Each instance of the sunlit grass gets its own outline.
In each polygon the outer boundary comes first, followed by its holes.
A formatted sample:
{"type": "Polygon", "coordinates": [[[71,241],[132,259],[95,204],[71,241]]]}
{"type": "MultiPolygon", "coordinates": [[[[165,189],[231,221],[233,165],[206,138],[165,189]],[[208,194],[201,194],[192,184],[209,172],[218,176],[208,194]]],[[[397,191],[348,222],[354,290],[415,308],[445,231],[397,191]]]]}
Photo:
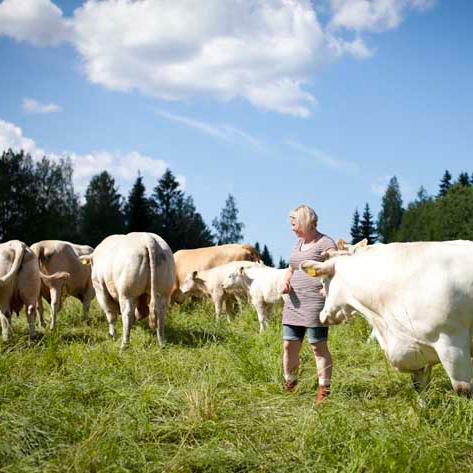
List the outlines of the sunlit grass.
{"type": "Polygon", "coordinates": [[[57,332],[29,342],[25,316],[13,320],[14,334],[13,341],[0,346],[0,472],[83,472],[87,471],[186,472],[286,472],[471,471],[473,467],[473,402],[454,395],[442,368],[436,367],[431,388],[421,397],[412,389],[409,376],[399,374],[388,364],[376,343],[365,343],[370,330],[360,318],[331,330],[330,341],[334,359],[333,393],[329,401],[318,409],[312,405],[316,389],[315,366],[307,345],[303,350],[300,383],[291,395],[282,390],[280,311],[276,313],[266,333],[259,335],[256,316],[250,307],[230,322],[223,320],[217,323],[209,303],[174,307],[167,316],[166,347],[159,349],[154,335],[143,321],[133,327],[129,350],[119,353],[119,340],[109,340],[105,319],[94,302],[89,326],[80,321],[80,305],[69,300],[60,315],[57,332]]]}

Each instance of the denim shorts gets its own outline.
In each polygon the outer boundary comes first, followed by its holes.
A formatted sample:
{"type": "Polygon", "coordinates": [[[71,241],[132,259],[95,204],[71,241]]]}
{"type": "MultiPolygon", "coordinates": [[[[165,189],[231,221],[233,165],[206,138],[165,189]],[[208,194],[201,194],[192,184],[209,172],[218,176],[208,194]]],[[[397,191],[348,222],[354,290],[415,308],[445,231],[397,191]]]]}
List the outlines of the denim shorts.
{"type": "Polygon", "coordinates": [[[318,342],[327,341],[328,337],[328,332],[329,328],[321,326],[319,327],[308,327],[285,324],[283,324],[283,340],[297,341],[295,340],[303,341],[306,330],[308,334],[308,341],[311,345],[318,342]]]}

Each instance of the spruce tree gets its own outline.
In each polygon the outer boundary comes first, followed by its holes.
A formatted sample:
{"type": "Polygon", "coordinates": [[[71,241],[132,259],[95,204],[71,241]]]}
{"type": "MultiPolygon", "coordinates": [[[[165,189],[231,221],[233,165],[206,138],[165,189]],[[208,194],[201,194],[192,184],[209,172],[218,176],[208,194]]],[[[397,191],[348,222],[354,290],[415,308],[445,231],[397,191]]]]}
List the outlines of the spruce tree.
{"type": "Polygon", "coordinates": [[[284,269],[288,267],[288,263],[281,257],[280,256],[278,267],[278,269],[284,269]]]}
{"type": "Polygon", "coordinates": [[[451,186],[452,185],[451,181],[452,177],[448,170],[446,170],[442,178],[440,183],[438,197],[442,197],[445,196],[448,190],[451,186]]]}
{"type": "Polygon", "coordinates": [[[125,209],[126,224],[128,232],[148,232],[152,231],[152,216],[150,203],[145,194],[146,189],[144,185],[142,176],[139,174],[129,194],[128,200],[125,209]]]}
{"type": "Polygon", "coordinates": [[[471,185],[470,179],[468,174],[467,172],[463,172],[459,175],[457,183],[463,186],[468,187],[471,185]]]}
{"type": "Polygon", "coordinates": [[[203,220],[202,216],[197,212],[191,196],[186,196],[171,171],[167,169],[154,189],[151,199],[151,203],[154,216],[153,228],[155,233],[164,238],[174,252],[180,249],[189,248],[195,248],[209,246],[213,244],[213,236],[203,220]]]}
{"type": "Polygon", "coordinates": [[[365,207],[360,224],[361,235],[361,239],[367,238],[368,242],[368,246],[372,244],[376,241],[376,230],[373,221],[373,217],[370,210],[368,203],[366,203],[365,207]]]}
{"type": "Polygon", "coordinates": [[[275,265],[274,264],[271,253],[270,253],[268,248],[265,243],[263,250],[261,254],[261,259],[263,263],[267,266],[273,267],[275,265]]]}
{"type": "Polygon", "coordinates": [[[394,241],[394,236],[401,223],[403,212],[401,195],[399,185],[396,177],[395,176],[390,179],[387,189],[382,199],[381,211],[378,216],[377,228],[378,236],[381,242],[386,243],[394,241]]]}
{"type": "Polygon", "coordinates": [[[113,234],[122,234],[126,232],[123,210],[123,199],[115,185],[115,180],[108,172],[104,171],[102,173],[92,177],[85,194],[85,203],[82,208],[81,217],[81,237],[82,241],[94,246],[98,244],[107,236],[113,234]]]}
{"type": "Polygon", "coordinates": [[[356,208],[353,217],[352,228],[351,226],[350,232],[352,239],[352,244],[356,244],[357,243],[363,239],[361,231],[360,221],[360,217],[359,213],[357,209],[356,208]]]}
{"type": "Polygon", "coordinates": [[[239,212],[234,198],[230,193],[226,200],[225,205],[221,212],[220,217],[213,220],[212,224],[216,231],[216,238],[219,244],[237,243],[243,240],[242,230],[244,226],[244,224],[238,221],[238,214],[239,212]]]}

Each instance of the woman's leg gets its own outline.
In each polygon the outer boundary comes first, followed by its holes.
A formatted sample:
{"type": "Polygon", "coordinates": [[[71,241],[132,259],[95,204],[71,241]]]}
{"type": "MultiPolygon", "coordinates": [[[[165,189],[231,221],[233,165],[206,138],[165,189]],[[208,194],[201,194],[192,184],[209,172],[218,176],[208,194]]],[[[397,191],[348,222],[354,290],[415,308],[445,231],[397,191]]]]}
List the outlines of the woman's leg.
{"type": "Polygon", "coordinates": [[[299,356],[300,351],[302,342],[301,340],[284,340],[283,345],[284,349],[283,356],[283,364],[284,376],[287,383],[295,383],[297,379],[297,375],[296,373],[300,363],[299,356]]]}
{"type": "Polygon", "coordinates": [[[328,345],[326,340],[322,341],[318,341],[314,343],[311,343],[311,345],[316,363],[318,374],[319,386],[330,386],[332,374],[332,358],[329,350],[328,345]]]}

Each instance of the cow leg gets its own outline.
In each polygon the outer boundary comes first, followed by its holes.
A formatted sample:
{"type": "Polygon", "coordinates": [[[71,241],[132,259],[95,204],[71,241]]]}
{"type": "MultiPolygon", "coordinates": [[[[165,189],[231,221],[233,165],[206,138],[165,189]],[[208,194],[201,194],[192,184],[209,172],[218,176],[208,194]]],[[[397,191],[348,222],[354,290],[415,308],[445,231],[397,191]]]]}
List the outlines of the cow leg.
{"type": "Polygon", "coordinates": [[[435,345],[435,349],[444,368],[451,381],[453,388],[458,394],[470,396],[471,394],[472,365],[470,355],[470,334],[468,331],[466,336],[452,338],[447,336],[441,336],[435,345]]]}
{"type": "Polygon", "coordinates": [[[156,316],[157,324],[156,331],[158,343],[161,348],[164,344],[164,331],[166,311],[167,301],[167,297],[160,296],[157,301],[157,310],[158,312],[156,316]]]}
{"type": "Polygon", "coordinates": [[[53,287],[50,289],[51,297],[51,314],[50,329],[55,331],[57,319],[57,315],[61,307],[61,287],[53,287]]]}
{"type": "Polygon", "coordinates": [[[104,311],[109,325],[109,329],[108,333],[111,338],[115,338],[116,331],[115,330],[115,324],[117,316],[115,308],[108,295],[105,291],[107,289],[100,288],[96,288],[96,294],[98,302],[100,306],[104,311]]]}
{"type": "Polygon", "coordinates": [[[411,374],[412,379],[415,389],[419,392],[423,391],[428,385],[431,379],[432,366],[428,365],[423,368],[419,370],[415,371],[411,374]]]}
{"type": "Polygon", "coordinates": [[[95,294],[92,286],[90,286],[86,292],[83,298],[83,311],[82,320],[84,321],[88,321],[88,316],[90,308],[90,306],[95,294]]]}
{"type": "Polygon", "coordinates": [[[267,319],[266,315],[267,309],[265,304],[263,301],[259,301],[261,302],[258,302],[254,305],[256,310],[259,323],[260,327],[259,332],[261,333],[265,331],[267,324],[267,319]]]}
{"type": "Polygon", "coordinates": [[[120,350],[123,351],[129,343],[130,331],[134,321],[134,314],[136,306],[136,302],[130,297],[125,297],[121,296],[119,301],[120,305],[120,311],[122,315],[122,323],[123,329],[122,340],[120,350]]]}
{"type": "Polygon", "coordinates": [[[0,321],[2,329],[2,340],[6,342],[10,340],[12,333],[12,331],[10,321],[8,315],[7,317],[7,312],[0,309],[0,321]]]}
{"type": "Polygon", "coordinates": [[[216,320],[219,321],[222,310],[222,306],[223,294],[220,292],[215,291],[212,295],[212,299],[214,304],[216,317],[216,320]]]}
{"type": "Polygon", "coordinates": [[[44,311],[43,298],[40,296],[38,300],[38,312],[40,323],[42,327],[42,328],[46,328],[46,323],[44,319],[44,311]]]}
{"type": "Polygon", "coordinates": [[[27,317],[29,328],[29,335],[30,339],[34,339],[36,336],[35,326],[36,316],[36,308],[34,304],[29,304],[26,309],[27,313],[27,317]]]}

